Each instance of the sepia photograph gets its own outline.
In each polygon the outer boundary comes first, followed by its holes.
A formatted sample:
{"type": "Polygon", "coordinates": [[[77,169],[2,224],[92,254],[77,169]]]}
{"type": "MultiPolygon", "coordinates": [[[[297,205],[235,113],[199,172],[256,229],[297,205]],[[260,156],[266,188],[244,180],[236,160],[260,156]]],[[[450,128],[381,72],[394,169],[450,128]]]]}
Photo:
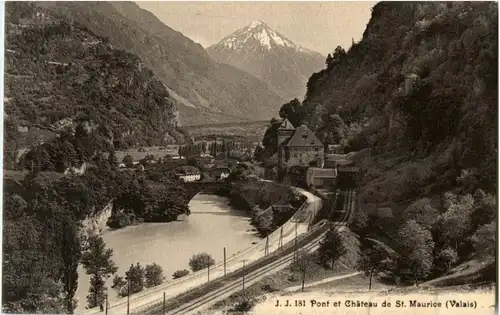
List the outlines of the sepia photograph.
{"type": "Polygon", "coordinates": [[[409,314],[494,315],[497,310],[498,160],[498,2],[488,1],[135,1],[7,1],[3,3],[3,114],[2,275],[1,314],[155,315],[224,315],[409,314]]]}

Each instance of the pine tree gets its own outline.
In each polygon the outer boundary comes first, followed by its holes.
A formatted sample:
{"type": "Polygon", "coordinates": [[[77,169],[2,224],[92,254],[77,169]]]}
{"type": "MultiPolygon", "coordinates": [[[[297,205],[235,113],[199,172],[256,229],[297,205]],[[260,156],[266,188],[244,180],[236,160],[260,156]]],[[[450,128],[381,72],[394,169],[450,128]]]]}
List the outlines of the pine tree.
{"type": "Polygon", "coordinates": [[[326,266],[330,265],[330,268],[333,268],[336,260],[337,260],[346,253],[346,249],[344,245],[341,237],[335,228],[331,228],[327,233],[321,241],[318,248],[319,258],[322,264],[326,266]]]}
{"type": "Polygon", "coordinates": [[[113,250],[106,248],[104,240],[99,235],[91,235],[88,240],[88,250],[83,253],[82,258],[82,263],[87,275],[91,275],[89,294],[87,297],[87,301],[88,307],[92,308],[102,304],[105,297],[104,292],[105,279],[116,273],[118,269],[112,259],[113,254],[113,250]]]}
{"type": "Polygon", "coordinates": [[[129,283],[129,285],[130,289],[129,294],[133,294],[141,291],[144,289],[145,277],[145,271],[143,267],[138,263],[135,266],[132,264],[129,269],[125,274],[126,274],[126,279],[129,283]]]}
{"type": "Polygon", "coordinates": [[[78,275],[77,268],[82,257],[80,241],[78,233],[78,228],[74,222],[68,222],[63,226],[63,230],[61,234],[62,240],[62,248],[61,252],[63,264],[63,272],[62,278],[65,296],[64,298],[68,314],[73,314],[74,310],[76,307],[76,302],[74,298],[78,285],[78,275]]]}

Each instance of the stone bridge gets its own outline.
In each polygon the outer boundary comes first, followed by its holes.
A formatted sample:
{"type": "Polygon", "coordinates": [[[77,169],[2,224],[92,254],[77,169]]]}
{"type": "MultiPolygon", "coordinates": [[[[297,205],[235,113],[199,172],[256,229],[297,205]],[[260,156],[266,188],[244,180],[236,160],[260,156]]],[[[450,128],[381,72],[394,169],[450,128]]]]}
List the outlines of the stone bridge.
{"type": "Polygon", "coordinates": [[[186,182],[182,184],[186,191],[186,196],[190,199],[191,199],[197,194],[203,191],[210,192],[212,192],[218,188],[223,187],[225,183],[224,181],[194,181],[192,182],[186,182]]]}

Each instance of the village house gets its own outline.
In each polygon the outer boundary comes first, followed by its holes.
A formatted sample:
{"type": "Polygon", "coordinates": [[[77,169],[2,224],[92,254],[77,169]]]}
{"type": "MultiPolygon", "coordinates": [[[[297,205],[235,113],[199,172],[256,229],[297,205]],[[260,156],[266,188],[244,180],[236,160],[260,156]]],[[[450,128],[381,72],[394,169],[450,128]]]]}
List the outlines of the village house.
{"type": "Polygon", "coordinates": [[[200,171],[196,167],[184,165],[177,168],[176,169],[176,177],[185,182],[191,182],[198,181],[201,179],[201,175],[200,171]]]}
{"type": "Polygon", "coordinates": [[[303,166],[307,167],[312,166],[322,168],[324,164],[324,146],[316,136],[308,127],[303,124],[296,128],[292,125],[288,119],[285,119],[278,129],[277,132],[277,141],[278,163],[277,171],[279,177],[283,177],[286,173],[288,168],[295,166],[303,166]]]}

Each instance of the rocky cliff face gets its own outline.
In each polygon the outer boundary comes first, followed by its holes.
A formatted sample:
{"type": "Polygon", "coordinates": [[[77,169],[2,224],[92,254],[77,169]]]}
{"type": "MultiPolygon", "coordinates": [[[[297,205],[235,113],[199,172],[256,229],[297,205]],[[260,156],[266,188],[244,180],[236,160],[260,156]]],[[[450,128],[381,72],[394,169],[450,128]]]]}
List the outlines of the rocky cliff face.
{"type": "Polygon", "coordinates": [[[465,168],[474,174],[469,179],[472,186],[496,190],[496,163],[497,147],[496,124],[497,116],[498,16],[496,3],[446,2],[405,3],[381,2],[374,6],[371,18],[360,42],[353,45],[347,52],[339,48],[329,61],[327,68],[311,76],[307,85],[308,92],[304,104],[307,111],[306,122],[322,136],[339,126],[338,114],[346,124],[343,143],[348,150],[372,149],[373,160],[379,160],[378,166],[368,161],[365,178],[377,192],[366,198],[382,201],[400,201],[422,194],[435,192],[458,185],[464,186],[456,180],[465,168]]]}
{"type": "Polygon", "coordinates": [[[91,215],[87,216],[82,222],[83,227],[82,232],[87,235],[91,235],[100,234],[107,229],[107,223],[112,214],[113,208],[113,201],[111,201],[101,210],[96,212],[91,215]]]}

